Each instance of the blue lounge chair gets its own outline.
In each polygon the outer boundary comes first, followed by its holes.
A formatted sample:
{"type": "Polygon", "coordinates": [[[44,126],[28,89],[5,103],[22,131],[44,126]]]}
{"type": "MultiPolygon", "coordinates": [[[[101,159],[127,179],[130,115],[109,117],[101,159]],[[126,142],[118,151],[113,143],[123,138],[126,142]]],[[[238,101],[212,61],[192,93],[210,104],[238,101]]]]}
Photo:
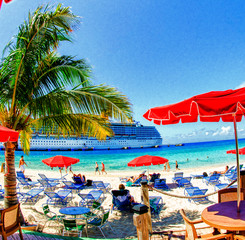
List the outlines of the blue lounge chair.
{"type": "Polygon", "coordinates": [[[43,197],[39,194],[44,191],[41,189],[32,189],[27,192],[25,193],[22,192],[22,197],[20,199],[22,203],[30,203],[35,204],[38,200],[42,198],[43,197]]]}
{"type": "Polygon", "coordinates": [[[199,187],[195,187],[191,186],[193,187],[186,187],[184,190],[184,195],[186,196],[190,196],[193,192],[195,190],[201,189],[199,187]]]}
{"type": "Polygon", "coordinates": [[[60,178],[49,178],[45,176],[47,175],[39,173],[38,175],[42,178],[41,179],[45,180],[49,182],[57,182],[61,181],[66,180],[65,176],[69,175],[67,174],[60,178]]]}
{"type": "Polygon", "coordinates": [[[227,176],[227,180],[230,182],[231,182],[237,179],[237,171],[235,171],[229,176],[227,176]]]}
{"type": "MultiPolygon", "coordinates": [[[[188,195],[186,196],[190,196],[192,197],[197,196],[201,196],[205,195],[208,190],[209,189],[195,189],[192,191],[187,192],[188,195]]],[[[204,203],[208,202],[208,198],[206,197],[202,197],[198,198],[192,198],[187,200],[192,201],[194,201],[196,203],[204,203]]]]}
{"type": "Polygon", "coordinates": [[[158,217],[162,209],[163,205],[163,200],[161,196],[149,196],[149,200],[151,209],[151,214],[154,216],[158,217]]]}
{"type": "Polygon", "coordinates": [[[67,189],[65,190],[60,190],[57,192],[45,192],[45,194],[46,194],[48,198],[47,200],[47,204],[56,205],[67,205],[68,201],[72,200],[70,199],[72,198],[68,196],[73,193],[72,192],[72,191],[67,189]]]}
{"type": "Polygon", "coordinates": [[[179,179],[183,178],[183,174],[185,173],[181,172],[178,172],[176,173],[175,173],[173,178],[172,179],[173,183],[177,183],[177,180],[181,180],[179,179]]]}
{"type": "Polygon", "coordinates": [[[107,191],[109,194],[110,189],[111,191],[111,187],[110,183],[105,183],[102,181],[93,181],[93,185],[95,189],[97,189],[101,190],[106,193],[107,191]]]}
{"type": "Polygon", "coordinates": [[[39,182],[27,181],[23,178],[17,177],[17,179],[19,182],[19,183],[18,187],[22,186],[23,187],[30,188],[37,187],[38,183],[39,182]]]}
{"type": "Polygon", "coordinates": [[[85,194],[79,193],[78,196],[81,197],[81,200],[79,204],[81,206],[92,207],[95,201],[96,202],[101,204],[104,200],[105,199],[104,194],[102,190],[93,190],[91,191],[87,194],[85,194]]]}
{"type": "Polygon", "coordinates": [[[160,189],[169,190],[169,188],[167,184],[166,183],[166,179],[155,179],[154,188],[160,189]]]}
{"type": "Polygon", "coordinates": [[[42,179],[38,179],[39,183],[40,183],[42,188],[46,191],[52,191],[56,189],[59,184],[59,182],[50,182],[46,180],[42,179]]]}
{"type": "Polygon", "coordinates": [[[63,181],[63,182],[65,185],[65,189],[72,189],[70,190],[77,192],[81,192],[79,191],[85,188],[85,186],[83,183],[82,185],[76,184],[70,181],[63,181]]]}
{"type": "Polygon", "coordinates": [[[112,201],[113,205],[113,209],[116,209],[120,211],[124,211],[131,210],[132,206],[131,202],[130,201],[129,194],[129,190],[112,190],[112,197],[113,197],[112,201]]]}
{"type": "Polygon", "coordinates": [[[192,187],[191,178],[192,177],[182,177],[184,178],[177,179],[176,182],[179,188],[180,187],[192,187]]]}
{"type": "Polygon", "coordinates": [[[26,177],[22,171],[17,171],[16,173],[17,177],[22,178],[27,181],[32,181],[30,178],[26,177]]]}
{"type": "Polygon", "coordinates": [[[205,184],[207,185],[211,185],[209,184],[215,185],[219,183],[220,183],[219,177],[220,179],[221,174],[213,174],[213,175],[206,177],[203,178],[203,182],[207,183],[205,184]]]}

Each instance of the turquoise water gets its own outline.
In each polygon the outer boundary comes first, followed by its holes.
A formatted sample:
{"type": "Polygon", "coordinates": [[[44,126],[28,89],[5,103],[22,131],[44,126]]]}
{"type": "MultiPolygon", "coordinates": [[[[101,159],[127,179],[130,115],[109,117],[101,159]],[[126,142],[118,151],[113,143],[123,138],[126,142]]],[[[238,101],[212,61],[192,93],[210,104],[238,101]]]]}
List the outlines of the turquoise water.
{"type": "MultiPolygon", "coordinates": [[[[107,171],[128,170],[135,170],[135,168],[127,167],[127,163],[136,157],[148,154],[160,156],[167,158],[169,161],[171,169],[175,169],[175,162],[177,159],[180,169],[193,168],[206,166],[208,167],[218,165],[236,164],[236,156],[233,154],[226,154],[226,150],[235,149],[235,140],[226,140],[224,141],[185,144],[184,146],[169,146],[171,147],[164,146],[160,148],[118,150],[84,151],[32,151],[29,156],[25,155],[22,151],[16,151],[15,157],[16,161],[16,169],[18,169],[19,160],[21,155],[23,155],[29,169],[49,170],[50,168],[41,162],[42,159],[48,158],[57,155],[61,155],[79,158],[80,162],[72,166],[73,171],[94,171],[96,160],[101,168],[101,162],[104,162],[107,171]]],[[[239,148],[245,147],[245,139],[239,139],[239,148]]],[[[164,166],[160,165],[158,166],[151,166],[150,169],[162,170],[164,166]]],[[[0,150],[0,162],[4,162],[4,152],[0,150]]],[[[240,156],[240,163],[245,164],[245,156],[240,156]]],[[[139,167],[137,170],[145,169],[145,167],[139,167]]]]}

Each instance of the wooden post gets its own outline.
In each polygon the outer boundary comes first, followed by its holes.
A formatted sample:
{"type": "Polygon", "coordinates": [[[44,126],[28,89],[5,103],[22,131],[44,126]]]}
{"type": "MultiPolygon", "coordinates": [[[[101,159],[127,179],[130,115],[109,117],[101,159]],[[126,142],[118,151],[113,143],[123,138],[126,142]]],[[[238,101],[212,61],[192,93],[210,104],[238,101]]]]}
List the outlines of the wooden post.
{"type": "Polygon", "coordinates": [[[140,215],[135,213],[133,216],[133,220],[135,227],[136,225],[138,240],[148,240],[149,238],[148,221],[148,213],[140,214],[140,215]]]}
{"type": "Polygon", "coordinates": [[[245,171],[244,170],[240,172],[240,186],[241,188],[245,188],[245,171]]]}
{"type": "Polygon", "coordinates": [[[143,201],[144,202],[142,203],[148,207],[148,214],[147,218],[148,226],[149,231],[152,232],[152,227],[151,214],[151,210],[150,206],[149,197],[148,186],[147,181],[141,181],[141,197],[143,201]]]}

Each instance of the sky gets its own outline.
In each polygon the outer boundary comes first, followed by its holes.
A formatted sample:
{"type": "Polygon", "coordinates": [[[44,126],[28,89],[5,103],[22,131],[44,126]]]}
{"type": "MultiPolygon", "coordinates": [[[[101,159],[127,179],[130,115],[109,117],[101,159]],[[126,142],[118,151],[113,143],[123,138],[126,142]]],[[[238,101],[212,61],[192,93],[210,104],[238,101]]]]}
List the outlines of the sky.
{"type": "MultiPolygon", "coordinates": [[[[7,4],[3,2],[0,12],[0,52],[17,31],[20,24],[27,19],[29,11],[33,12],[39,5],[46,4],[56,5],[61,2],[64,6],[70,6],[73,13],[81,17],[81,23],[73,33],[73,43],[62,44],[58,50],[61,54],[72,55],[79,59],[85,58],[92,67],[93,74],[92,79],[94,84],[105,84],[115,87],[128,97],[133,105],[134,119],[144,125],[156,126],[162,137],[165,144],[234,139],[233,123],[191,123],[162,126],[157,126],[143,118],[143,114],[150,108],[178,102],[195,95],[211,91],[234,89],[245,86],[245,5],[243,0],[141,0],[49,0],[13,0],[7,4]]],[[[238,137],[245,138],[245,120],[238,124],[238,137]]]]}

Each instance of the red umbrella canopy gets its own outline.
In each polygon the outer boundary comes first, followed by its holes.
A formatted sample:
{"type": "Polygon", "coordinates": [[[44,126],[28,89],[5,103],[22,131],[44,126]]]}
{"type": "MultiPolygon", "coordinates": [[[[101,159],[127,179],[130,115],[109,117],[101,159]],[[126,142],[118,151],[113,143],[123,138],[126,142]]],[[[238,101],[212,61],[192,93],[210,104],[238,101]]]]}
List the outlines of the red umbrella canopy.
{"type": "MultiPolygon", "coordinates": [[[[245,147],[240,149],[238,150],[240,151],[238,151],[240,155],[245,155],[245,147]]],[[[230,150],[225,153],[229,154],[236,154],[236,150],[230,150]]]]}
{"type": "Polygon", "coordinates": [[[143,155],[145,156],[141,156],[134,159],[128,163],[128,166],[132,167],[147,166],[154,165],[163,164],[169,161],[168,160],[168,159],[158,156],[145,155],[143,155]]]}
{"type": "Polygon", "coordinates": [[[43,163],[51,167],[66,167],[79,162],[79,159],[75,158],[69,157],[59,155],[57,156],[56,156],[42,160],[43,163]]]}
{"type": "Polygon", "coordinates": [[[194,96],[181,102],[173,104],[160,107],[151,108],[143,115],[147,120],[151,121],[153,120],[155,124],[163,124],[163,125],[179,123],[180,119],[183,123],[192,122],[198,122],[198,116],[200,117],[200,121],[205,122],[219,122],[221,118],[223,122],[233,122],[235,114],[237,122],[241,121],[242,117],[245,113],[245,88],[241,88],[234,90],[218,91],[214,91],[194,96]]]}
{"type": "Polygon", "coordinates": [[[13,130],[6,127],[0,126],[0,142],[6,142],[8,141],[13,142],[17,142],[19,137],[19,132],[13,130]]]}

